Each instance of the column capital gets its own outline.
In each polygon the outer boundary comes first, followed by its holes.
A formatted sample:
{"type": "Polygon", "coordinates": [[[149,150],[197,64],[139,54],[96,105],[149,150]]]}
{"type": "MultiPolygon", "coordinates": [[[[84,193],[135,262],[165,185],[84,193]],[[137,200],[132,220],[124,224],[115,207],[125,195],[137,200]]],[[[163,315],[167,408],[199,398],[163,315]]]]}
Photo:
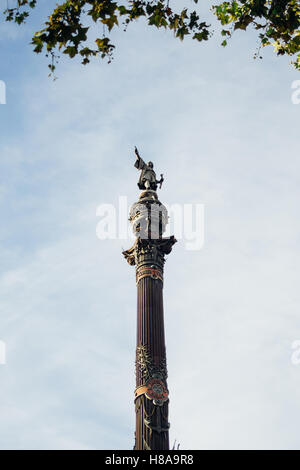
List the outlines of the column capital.
{"type": "Polygon", "coordinates": [[[157,268],[162,270],[165,260],[165,256],[171,253],[173,245],[177,242],[174,236],[169,237],[157,239],[147,239],[137,238],[133,245],[130,249],[122,252],[125,258],[130,265],[136,266],[138,270],[141,266],[147,265],[153,268],[157,268]]]}

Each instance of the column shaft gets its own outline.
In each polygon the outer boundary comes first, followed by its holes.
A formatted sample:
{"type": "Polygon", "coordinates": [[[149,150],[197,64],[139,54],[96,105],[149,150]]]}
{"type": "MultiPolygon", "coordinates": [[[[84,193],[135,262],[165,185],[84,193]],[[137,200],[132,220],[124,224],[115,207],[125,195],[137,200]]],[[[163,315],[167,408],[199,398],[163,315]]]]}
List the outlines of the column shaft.
{"type": "MultiPolygon", "coordinates": [[[[155,376],[163,380],[166,387],[166,354],[164,328],[163,295],[163,282],[158,279],[153,279],[150,277],[145,277],[139,280],[137,287],[137,349],[136,372],[136,385],[137,389],[145,384],[148,379],[155,376]]],[[[169,449],[168,414],[168,400],[159,406],[156,405],[143,394],[136,399],[136,450],[158,450],[169,449]]]]}

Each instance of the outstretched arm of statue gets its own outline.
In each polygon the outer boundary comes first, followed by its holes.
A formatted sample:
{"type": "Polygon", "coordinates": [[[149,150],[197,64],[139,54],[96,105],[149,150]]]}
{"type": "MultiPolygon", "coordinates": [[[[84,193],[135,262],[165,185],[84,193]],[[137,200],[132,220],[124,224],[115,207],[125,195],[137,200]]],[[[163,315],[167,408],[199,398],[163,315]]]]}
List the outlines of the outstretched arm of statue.
{"type": "Polygon", "coordinates": [[[160,190],[162,186],[163,181],[164,183],[164,178],[162,173],[161,176],[161,177],[159,181],[157,181],[157,184],[161,185],[160,186],[160,190]]]}
{"type": "Polygon", "coordinates": [[[135,147],[135,153],[137,158],[135,163],[134,166],[138,169],[143,169],[146,165],[142,158],[140,157],[137,147],[135,147]]]}

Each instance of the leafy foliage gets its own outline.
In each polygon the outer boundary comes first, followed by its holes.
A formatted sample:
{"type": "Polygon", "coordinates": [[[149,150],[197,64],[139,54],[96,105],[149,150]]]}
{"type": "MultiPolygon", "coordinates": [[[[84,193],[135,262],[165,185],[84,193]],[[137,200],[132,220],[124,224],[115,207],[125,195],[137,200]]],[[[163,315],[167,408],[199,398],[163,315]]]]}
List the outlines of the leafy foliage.
{"type": "Polygon", "coordinates": [[[239,1],[226,1],[217,6],[213,6],[213,10],[223,26],[232,25],[231,29],[224,28],[221,35],[230,37],[235,29],[245,30],[251,25],[255,27],[259,32],[260,45],[264,47],[269,45],[273,45],[278,55],[282,55],[297,56],[293,63],[296,69],[300,70],[300,4],[299,0],[272,0],[268,1],[262,0],[243,0],[239,1]]]}
{"type": "MultiPolygon", "coordinates": [[[[46,22],[43,29],[35,33],[32,40],[35,53],[41,53],[44,49],[51,58],[50,71],[54,71],[58,51],[67,55],[71,58],[78,56],[82,58],[82,63],[87,64],[93,56],[107,58],[110,63],[115,45],[111,43],[110,32],[121,22],[125,30],[130,23],[142,17],[146,18],[148,25],[171,30],[178,39],[182,40],[188,35],[199,42],[208,40],[212,34],[210,27],[206,22],[202,20],[196,10],[190,11],[186,6],[180,11],[175,11],[171,5],[171,0],[70,0],[59,2],[46,22]],[[95,40],[94,46],[90,46],[88,34],[90,29],[88,17],[95,23],[102,24],[103,34],[95,40]]],[[[227,41],[236,30],[247,30],[248,26],[253,26],[258,32],[261,48],[273,44],[278,55],[297,56],[293,63],[296,69],[300,70],[300,0],[234,0],[220,3],[211,7],[213,12],[222,25],[223,46],[227,46],[227,41]]],[[[7,8],[4,12],[7,21],[13,21],[19,24],[24,23],[30,14],[30,10],[37,6],[38,0],[15,0],[15,5],[7,8]]],[[[198,0],[188,0],[194,4],[198,4],[198,0]]]]}

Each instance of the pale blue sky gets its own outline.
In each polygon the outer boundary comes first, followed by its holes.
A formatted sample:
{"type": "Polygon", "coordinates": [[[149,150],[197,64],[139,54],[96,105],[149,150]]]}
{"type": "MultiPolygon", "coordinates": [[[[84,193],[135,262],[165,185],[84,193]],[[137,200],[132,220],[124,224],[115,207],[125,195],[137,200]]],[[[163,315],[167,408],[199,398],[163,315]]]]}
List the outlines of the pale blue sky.
{"type": "Polygon", "coordinates": [[[153,160],[158,173],[166,176],[160,199],[170,204],[196,202],[205,204],[205,244],[201,252],[187,252],[182,241],[176,245],[165,266],[165,311],[170,397],[171,442],[176,438],[183,449],[240,448],[299,448],[298,425],[300,418],[300,366],[291,365],[291,342],[300,338],[299,313],[300,238],[299,207],[299,106],[291,104],[291,83],[300,77],[287,62],[266,49],[263,62],[251,59],[257,43],[253,35],[237,34],[226,49],[219,47],[219,37],[204,45],[176,41],[168,32],[145,29],[143,22],[115,34],[117,48],[112,65],[97,60],[87,67],[63,59],[55,83],[47,77],[47,59],[32,54],[29,35],[43,13],[55,2],[46,1],[25,28],[0,23],[1,58],[0,77],[7,85],[7,105],[0,105],[1,133],[0,208],[1,212],[0,339],[7,343],[7,364],[0,367],[0,446],[4,449],[98,449],[132,448],[134,440],[134,377],[136,298],[134,271],[123,259],[120,251],[131,244],[123,241],[99,241],[96,237],[96,208],[102,203],[117,203],[119,195],[126,195],[131,203],[138,198],[133,150],[135,144],[146,160],[153,160]]]}

